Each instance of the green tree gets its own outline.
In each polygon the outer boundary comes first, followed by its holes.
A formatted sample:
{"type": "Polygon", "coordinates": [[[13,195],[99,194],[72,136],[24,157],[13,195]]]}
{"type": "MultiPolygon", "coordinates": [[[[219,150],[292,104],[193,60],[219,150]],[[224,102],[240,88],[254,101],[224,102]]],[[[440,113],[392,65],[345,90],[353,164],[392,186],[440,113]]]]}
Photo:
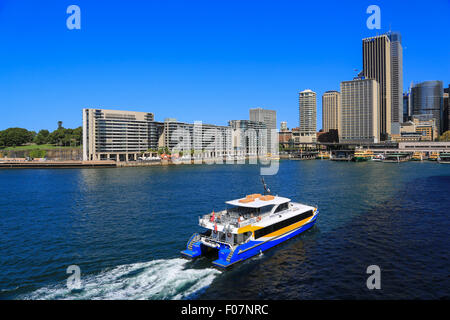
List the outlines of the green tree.
{"type": "Polygon", "coordinates": [[[32,158],[44,158],[46,154],[46,152],[47,151],[43,150],[35,149],[37,150],[32,150],[29,152],[29,156],[32,158]]]}
{"type": "Polygon", "coordinates": [[[38,145],[46,144],[49,143],[49,137],[50,133],[48,130],[44,129],[43,129],[38,132],[38,133],[35,137],[33,141],[38,145]]]}
{"type": "Polygon", "coordinates": [[[11,146],[20,146],[24,144],[29,143],[32,141],[33,137],[33,132],[28,131],[27,129],[19,128],[9,128],[0,132],[0,146],[10,147],[11,146]]]}

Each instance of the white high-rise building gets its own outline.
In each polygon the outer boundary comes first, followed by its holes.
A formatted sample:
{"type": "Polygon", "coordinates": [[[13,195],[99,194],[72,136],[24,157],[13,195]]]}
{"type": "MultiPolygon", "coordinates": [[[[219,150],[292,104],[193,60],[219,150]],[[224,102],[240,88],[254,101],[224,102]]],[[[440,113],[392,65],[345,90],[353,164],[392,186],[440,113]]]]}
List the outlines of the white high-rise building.
{"type": "Polygon", "coordinates": [[[316,93],[309,89],[307,89],[299,93],[299,125],[299,139],[300,143],[309,143],[316,142],[316,133],[317,129],[316,120],[317,115],[316,104],[316,93]]]}

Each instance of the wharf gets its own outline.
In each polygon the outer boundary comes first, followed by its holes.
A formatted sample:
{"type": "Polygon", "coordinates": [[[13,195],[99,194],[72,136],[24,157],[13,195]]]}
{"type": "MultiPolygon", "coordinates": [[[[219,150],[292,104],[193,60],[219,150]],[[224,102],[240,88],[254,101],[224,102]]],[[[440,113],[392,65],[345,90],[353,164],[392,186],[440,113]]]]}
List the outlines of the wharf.
{"type": "Polygon", "coordinates": [[[59,161],[55,160],[39,161],[7,161],[0,161],[0,168],[91,168],[112,167],[116,167],[116,162],[112,161],[79,161],[73,160],[59,161]]]}

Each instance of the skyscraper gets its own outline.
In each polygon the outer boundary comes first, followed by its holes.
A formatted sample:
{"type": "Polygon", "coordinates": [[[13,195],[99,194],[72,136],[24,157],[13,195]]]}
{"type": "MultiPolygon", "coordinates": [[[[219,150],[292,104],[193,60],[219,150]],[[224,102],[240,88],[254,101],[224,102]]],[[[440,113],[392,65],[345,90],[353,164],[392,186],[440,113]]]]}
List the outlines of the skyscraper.
{"type": "Polygon", "coordinates": [[[450,94],[450,84],[449,87],[444,89],[443,104],[443,132],[450,130],[450,100],[449,102],[450,94]]]}
{"type": "Polygon", "coordinates": [[[271,110],[260,108],[256,108],[254,109],[250,109],[250,121],[261,122],[265,124],[267,129],[267,152],[274,153],[278,152],[278,140],[277,136],[274,131],[277,127],[276,126],[276,110],[271,110]]]}
{"type": "Polygon", "coordinates": [[[381,140],[387,140],[388,136],[391,132],[391,95],[392,91],[391,84],[391,43],[389,38],[386,34],[363,39],[363,73],[366,78],[371,79],[375,79],[379,84],[379,97],[380,105],[378,121],[379,121],[380,135],[381,140]]]}
{"type": "Polygon", "coordinates": [[[341,82],[341,121],[339,138],[341,142],[364,143],[378,143],[380,138],[379,121],[379,109],[380,105],[379,98],[379,85],[377,81],[373,79],[357,79],[350,81],[345,81],[341,82]]]}
{"type": "Polygon", "coordinates": [[[443,127],[443,81],[425,81],[412,86],[411,91],[411,103],[412,115],[423,120],[428,120],[434,117],[439,134],[442,133],[443,127]]]}
{"type": "Polygon", "coordinates": [[[299,125],[300,143],[310,143],[316,141],[316,112],[317,114],[316,105],[316,93],[309,89],[307,89],[299,93],[299,125]]]}
{"type": "Polygon", "coordinates": [[[326,91],[322,97],[322,128],[324,132],[328,132],[332,129],[337,129],[339,134],[340,130],[340,93],[337,91],[326,91]]]}
{"type": "Polygon", "coordinates": [[[399,32],[388,32],[387,35],[390,39],[391,65],[391,121],[394,123],[401,123],[403,116],[403,59],[403,54],[401,40],[401,36],[399,32]]]}

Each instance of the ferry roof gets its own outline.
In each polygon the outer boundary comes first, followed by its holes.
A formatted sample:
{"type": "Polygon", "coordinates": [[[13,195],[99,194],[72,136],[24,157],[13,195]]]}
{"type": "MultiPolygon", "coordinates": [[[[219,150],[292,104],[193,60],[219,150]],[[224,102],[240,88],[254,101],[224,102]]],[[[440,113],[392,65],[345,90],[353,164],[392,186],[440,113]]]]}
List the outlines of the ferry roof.
{"type": "Polygon", "coordinates": [[[238,201],[242,199],[242,198],[234,200],[228,201],[225,203],[227,204],[235,206],[250,208],[259,208],[270,205],[276,205],[284,203],[291,201],[291,199],[283,197],[275,196],[274,195],[274,199],[265,201],[261,200],[258,198],[251,202],[246,203],[242,203],[238,201]]]}

